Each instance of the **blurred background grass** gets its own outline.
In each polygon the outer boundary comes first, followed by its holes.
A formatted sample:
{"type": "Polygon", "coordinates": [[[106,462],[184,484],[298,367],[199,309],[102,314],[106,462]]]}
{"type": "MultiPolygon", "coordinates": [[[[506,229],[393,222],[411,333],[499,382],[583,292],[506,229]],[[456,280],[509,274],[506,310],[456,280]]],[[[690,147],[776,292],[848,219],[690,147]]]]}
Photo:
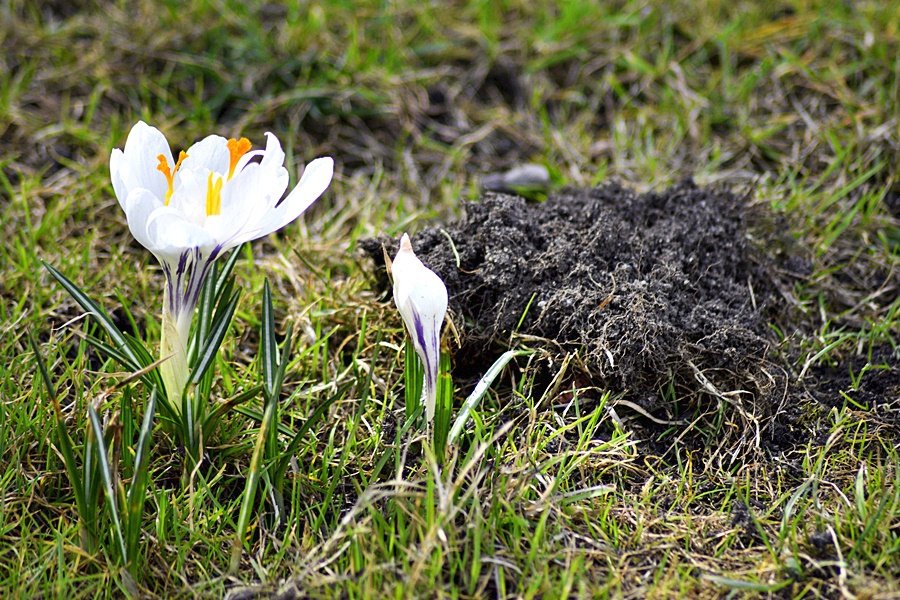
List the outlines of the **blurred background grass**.
{"type": "MultiPolygon", "coordinates": [[[[322,341],[298,365],[297,381],[338,381],[344,371],[342,350],[367,318],[383,320],[398,340],[399,324],[369,293],[369,280],[352,251],[359,236],[389,233],[459,214],[462,199],[477,198],[481,176],[524,162],[544,164],[557,185],[593,185],[613,177],[639,189],[658,189],[686,176],[739,189],[776,212],[813,261],[813,274],[791,296],[817,333],[796,341],[798,364],[829,364],[895,337],[898,321],[897,280],[900,3],[891,1],[677,2],[508,1],[267,3],[258,1],[72,2],[5,0],[0,5],[0,230],[6,242],[0,246],[0,465],[0,581],[9,588],[62,596],[69,589],[116,595],[105,569],[77,553],[72,516],[36,389],[23,332],[28,327],[61,353],[77,404],[102,388],[84,354],[64,350],[78,343],[59,326],[79,313],[41,270],[39,258],[51,261],[96,295],[120,293],[153,337],[160,276],[146,252],[131,240],[108,181],[108,156],[138,118],[162,128],[177,150],[211,132],[260,140],[269,129],[283,139],[292,168],[326,153],[337,159],[336,181],[299,226],[257,244],[241,268],[249,290],[261,290],[262,275],[273,277],[283,311],[322,341]]],[[[628,537],[628,556],[563,535],[574,515],[564,507],[538,529],[517,504],[537,493],[526,484],[508,504],[478,490],[486,528],[493,528],[494,574],[449,575],[435,566],[418,580],[392,561],[419,547],[397,532],[400,549],[357,550],[329,568],[304,567],[324,592],[414,594],[453,582],[473,595],[611,592],[636,596],[720,593],[727,582],[700,578],[707,571],[753,580],[750,591],[792,590],[793,594],[893,593],[898,562],[897,515],[886,515],[890,528],[856,564],[803,580],[790,574],[806,545],[802,518],[790,521],[798,530],[778,528],[778,512],[762,511],[760,531],[778,530],[779,544],[737,534],[729,502],[739,493],[772,507],[789,498],[798,475],[774,485],[776,467],[760,465],[705,484],[728,492],[702,516],[660,521],[662,543],[641,538],[640,513],[659,506],[647,482],[683,481],[675,495],[689,505],[699,492],[681,464],[665,475],[646,470],[606,507],[601,527],[625,528],[603,539],[614,546],[628,537]],[[719,545],[678,553],[705,528],[723,532],[719,545]],[[352,587],[340,581],[351,573],[364,573],[352,587]],[[590,572],[580,589],[573,578],[584,570],[590,572]]],[[[224,545],[229,525],[212,519],[173,541],[162,536],[173,524],[158,521],[147,589],[163,596],[220,593],[225,585],[217,551],[191,544],[224,545]]],[[[285,544],[263,542],[239,580],[276,579],[299,570],[291,557],[333,538],[339,514],[316,519],[322,528],[285,544]]],[[[876,453],[842,454],[834,486],[849,493],[861,461],[880,478],[875,493],[897,496],[897,473],[888,444],[876,453]]],[[[340,461],[311,446],[321,478],[347,476],[344,465],[368,455],[382,439],[380,432],[340,461]]],[[[222,384],[226,393],[240,387],[255,341],[251,331],[229,346],[239,361],[222,384]]],[[[342,420],[358,411],[350,401],[318,432],[339,452],[348,435],[342,420]]],[[[846,517],[842,503],[822,509],[815,498],[816,519],[867,524],[865,509],[846,517]]],[[[246,460],[245,422],[236,419],[224,440],[238,460],[246,460]]],[[[819,415],[827,431],[849,431],[864,421],[819,415]]],[[[255,300],[242,303],[239,333],[256,326],[255,300]]],[[[474,546],[461,525],[451,546],[470,559],[474,546]]],[[[303,488],[304,501],[315,507],[330,496],[303,488]]],[[[171,515],[203,502],[178,497],[171,515]]],[[[502,446],[495,460],[516,460],[516,447],[502,446]]],[[[317,398],[315,389],[296,411],[306,415],[317,398]]],[[[810,448],[816,458],[840,443],[810,448]]],[[[369,524],[382,538],[388,540],[388,527],[369,524]]],[[[388,390],[398,373],[386,371],[388,390]]],[[[824,468],[810,458],[810,473],[824,468]]]]}

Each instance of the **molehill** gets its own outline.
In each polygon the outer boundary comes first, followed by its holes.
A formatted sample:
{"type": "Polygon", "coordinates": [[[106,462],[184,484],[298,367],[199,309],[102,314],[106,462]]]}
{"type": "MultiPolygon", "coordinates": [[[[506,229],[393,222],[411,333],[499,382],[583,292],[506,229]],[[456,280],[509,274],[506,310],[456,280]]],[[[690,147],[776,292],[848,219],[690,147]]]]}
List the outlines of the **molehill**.
{"type": "MultiPolygon", "coordinates": [[[[596,386],[623,392],[650,411],[658,408],[668,386],[700,390],[705,382],[723,390],[744,388],[765,378],[758,375],[772,341],[767,323],[780,301],[769,262],[750,237],[748,223],[753,213],[744,200],[724,190],[699,188],[689,179],[665,191],[640,194],[613,183],[590,189],[567,189],[550,196],[545,202],[533,202],[512,195],[488,194],[480,201],[466,204],[464,217],[445,226],[426,229],[412,238],[417,255],[445,280],[450,296],[450,307],[462,336],[462,347],[454,359],[463,370],[484,371],[517,333],[554,341],[547,347],[578,352],[587,371],[580,376],[596,386]]],[[[383,238],[360,243],[384,276],[384,247],[392,257],[398,241],[383,238]]]]}

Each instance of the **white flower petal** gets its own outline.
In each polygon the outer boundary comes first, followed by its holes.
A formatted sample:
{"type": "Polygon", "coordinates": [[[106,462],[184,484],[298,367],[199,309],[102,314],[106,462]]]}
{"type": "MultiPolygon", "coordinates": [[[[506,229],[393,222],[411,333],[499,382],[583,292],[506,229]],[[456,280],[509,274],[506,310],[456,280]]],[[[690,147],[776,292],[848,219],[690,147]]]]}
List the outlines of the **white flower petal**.
{"type": "Polygon", "coordinates": [[[215,240],[201,227],[186,219],[181,212],[170,207],[164,206],[155,210],[148,218],[147,230],[153,251],[161,261],[170,262],[178,258],[186,248],[199,248],[202,254],[207,255],[216,245],[215,240]]]}
{"type": "Polygon", "coordinates": [[[289,174],[283,165],[285,156],[278,139],[273,133],[266,132],[267,142],[265,151],[249,151],[238,163],[235,176],[223,192],[222,213],[232,215],[242,223],[231,243],[235,245],[255,239],[272,231],[265,227],[270,212],[282,197],[289,182],[289,174]],[[254,156],[262,156],[262,160],[257,163],[247,164],[254,156]]]}
{"type": "Polygon", "coordinates": [[[283,201],[263,216],[256,225],[255,237],[260,237],[277,230],[294,221],[326,190],[331,181],[333,174],[333,159],[329,157],[323,157],[310,162],[304,171],[300,181],[297,185],[283,201]]]}
{"type": "Polygon", "coordinates": [[[279,141],[275,135],[270,132],[266,132],[267,142],[263,158],[260,164],[264,170],[275,169],[279,167],[283,167],[285,159],[285,154],[279,141]]]}
{"type": "Polygon", "coordinates": [[[207,216],[205,225],[210,234],[222,244],[224,250],[237,245],[243,242],[241,234],[245,229],[253,223],[257,206],[262,205],[267,201],[266,194],[266,189],[270,182],[263,178],[258,164],[250,164],[231,180],[225,183],[222,190],[220,216],[207,216]]]}
{"type": "Polygon", "coordinates": [[[205,169],[183,168],[179,170],[177,184],[168,206],[178,211],[188,220],[200,226],[204,221],[206,216],[206,196],[210,171],[205,169]]]}
{"type": "Polygon", "coordinates": [[[122,170],[124,167],[124,154],[121,149],[116,148],[112,150],[110,158],[110,174],[111,180],[116,197],[122,209],[126,210],[126,202],[128,195],[128,190],[122,176],[122,170]]]}
{"type": "Polygon", "coordinates": [[[244,171],[250,171],[239,180],[231,182],[233,186],[228,189],[223,197],[223,215],[228,214],[242,223],[233,241],[234,245],[255,239],[272,232],[279,227],[270,228],[268,222],[273,208],[283,194],[287,186],[289,178],[287,171],[283,167],[274,172],[265,173],[259,165],[249,165],[244,171]]]}
{"type": "Polygon", "coordinates": [[[251,150],[243,155],[238,161],[235,170],[234,176],[238,176],[236,175],[249,164],[251,160],[257,157],[261,157],[265,155],[265,150],[251,150]]]}
{"type": "Polygon", "coordinates": [[[168,162],[170,168],[174,167],[171,151],[163,134],[157,129],[141,121],[134,125],[127,138],[121,163],[117,169],[122,179],[126,196],[135,188],[146,188],[159,198],[164,198],[168,185],[166,178],[157,168],[159,163],[158,156],[162,154],[168,162]]]}
{"type": "Polygon", "coordinates": [[[435,317],[442,317],[446,312],[448,304],[448,298],[446,288],[442,280],[431,270],[424,267],[415,275],[419,278],[415,283],[415,287],[408,292],[407,301],[423,319],[435,317]]]}
{"type": "Polygon", "coordinates": [[[141,188],[136,188],[128,196],[124,204],[128,226],[132,234],[139,243],[149,250],[154,251],[153,242],[149,236],[147,227],[150,216],[154,211],[163,206],[162,201],[148,190],[141,188]]]}
{"type": "MultiPolygon", "coordinates": [[[[272,177],[263,172],[259,164],[254,163],[248,165],[223,185],[222,193],[221,214],[245,219],[257,209],[260,205],[264,205],[274,191],[273,186],[278,181],[273,181],[272,177]]],[[[279,199],[285,188],[281,188],[277,195],[279,199]]]]}
{"type": "Polygon", "coordinates": [[[186,150],[187,156],[182,164],[182,169],[202,170],[207,169],[215,173],[227,176],[230,163],[230,153],[227,145],[227,141],[224,137],[217,135],[211,135],[196,143],[186,150]]]}

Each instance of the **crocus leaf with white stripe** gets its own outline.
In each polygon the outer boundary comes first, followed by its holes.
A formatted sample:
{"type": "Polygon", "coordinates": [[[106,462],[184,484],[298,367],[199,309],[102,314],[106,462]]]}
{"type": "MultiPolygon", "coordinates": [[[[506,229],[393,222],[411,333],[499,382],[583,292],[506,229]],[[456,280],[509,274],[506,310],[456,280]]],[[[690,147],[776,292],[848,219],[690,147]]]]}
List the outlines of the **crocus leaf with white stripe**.
{"type": "Polygon", "coordinates": [[[431,422],[434,417],[440,357],[440,345],[441,329],[446,315],[448,303],[448,295],[446,287],[440,277],[422,263],[413,250],[409,236],[405,234],[401,237],[400,248],[392,263],[393,287],[393,298],[424,369],[424,380],[422,400],[425,408],[427,422],[431,422]]]}
{"type": "Polygon", "coordinates": [[[110,158],[110,170],[113,188],[134,237],[158,258],[166,277],[161,346],[161,357],[171,357],[159,367],[170,404],[178,407],[189,376],[187,356],[188,337],[193,313],[212,263],[227,250],[275,231],[292,222],[326,190],[333,176],[333,160],[327,157],[317,159],[308,164],[297,186],[283,199],[289,177],[281,144],[273,134],[267,132],[265,148],[254,150],[248,138],[229,139],[216,135],[208,136],[180,153],[176,161],[163,133],[144,122],[138,122],[131,130],[123,150],[114,149],[110,158]]]}

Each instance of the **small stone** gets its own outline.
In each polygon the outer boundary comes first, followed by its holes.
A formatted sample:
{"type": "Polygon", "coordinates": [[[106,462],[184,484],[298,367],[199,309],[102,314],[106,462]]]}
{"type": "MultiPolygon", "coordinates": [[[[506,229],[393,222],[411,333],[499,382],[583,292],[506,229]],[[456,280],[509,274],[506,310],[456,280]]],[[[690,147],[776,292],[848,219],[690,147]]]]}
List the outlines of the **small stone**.
{"type": "Polygon", "coordinates": [[[516,193],[520,188],[533,189],[546,189],[550,183],[550,177],[548,169],[542,165],[531,163],[517,166],[503,173],[494,173],[486,176],[482,182],[482,189],[489,191],[496,191],[516,193]]]}

